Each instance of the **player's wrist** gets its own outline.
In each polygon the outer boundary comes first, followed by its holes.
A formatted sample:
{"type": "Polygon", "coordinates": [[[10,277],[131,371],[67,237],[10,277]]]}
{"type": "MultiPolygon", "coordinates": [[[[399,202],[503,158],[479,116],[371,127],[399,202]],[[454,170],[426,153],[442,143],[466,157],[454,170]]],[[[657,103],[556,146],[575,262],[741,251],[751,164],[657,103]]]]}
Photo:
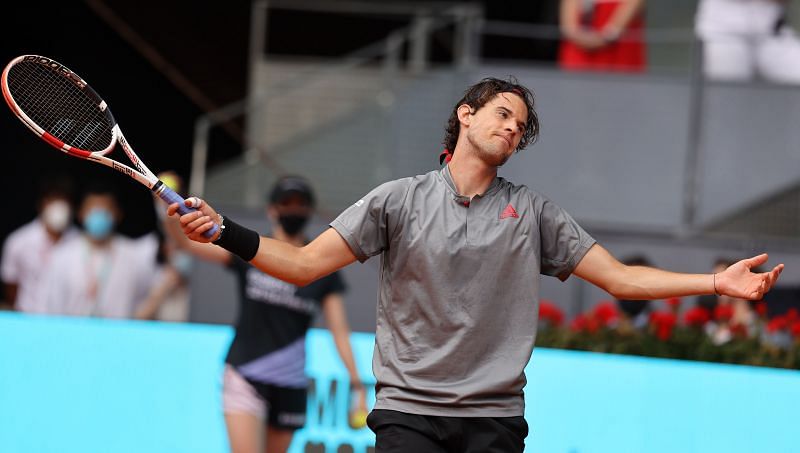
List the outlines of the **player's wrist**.
{"type": "Polygon", "coordinates": [[[256,256],[260,243],[260,237],[258,233],[234,222],[229,218],[225,218],[218,213],[219,220],[220,231],[216,239],[211,242],[221,247],[249,262],[256,256]]]}
{"type": "Polygon", "coordinates": [[[713,281],[712,279],[714,295],[719,296],[723,295],[721,288],[721,273],[714,273],[713,276],[713,281]]]}

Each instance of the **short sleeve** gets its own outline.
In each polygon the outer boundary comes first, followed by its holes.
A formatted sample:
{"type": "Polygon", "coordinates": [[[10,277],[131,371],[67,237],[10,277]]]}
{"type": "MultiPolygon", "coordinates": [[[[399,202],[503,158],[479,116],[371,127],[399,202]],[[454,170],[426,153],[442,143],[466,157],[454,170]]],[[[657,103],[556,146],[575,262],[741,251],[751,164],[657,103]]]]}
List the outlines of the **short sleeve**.
{"type": "Polygon", "coordinates": [[[345,240],[358,260],[363,263],[370,257],[378,254],[386,250],[389,244],[392,227],[396,222],[402,208],[403,202],[410,186],[410,178],[406,178],[388,182],[376,188],[345,210],[330,224],[345,240]]]}
{"type": "Polygon", "coordinates": [[[567,212],[549,200],[545,200],[540,215],[541,267],[541,274],[558,277],[562,281],[567,279],[587,252],[596,242],[567,212]]]}

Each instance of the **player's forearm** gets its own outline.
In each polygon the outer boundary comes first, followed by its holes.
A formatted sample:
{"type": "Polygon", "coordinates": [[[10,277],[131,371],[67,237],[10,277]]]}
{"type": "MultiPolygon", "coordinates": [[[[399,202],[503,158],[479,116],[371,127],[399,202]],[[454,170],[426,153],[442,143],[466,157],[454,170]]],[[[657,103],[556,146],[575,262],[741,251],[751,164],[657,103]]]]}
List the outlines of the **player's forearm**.
{"type": "Polygon", "coordinates": [[[711,274],[690,274],[676,273],[659,269],[639,266],[628,266],[605,289],[617,299],[626,300],[649,300],[694,295],[715,294],[714,281],[715,277],[711,274]]]}
{"type": "MultiPolygon", "coordinates": [[[[298,247],[282,241],[259,236],[256,232],[240,225],[228,218],[224,218],[220,234],[213,238],[215,244],[251,263],[260,270],[274,277],[299,286],[304,286],[353,262],[357,259],[345,241],[334,229],[328,229],[306,246],[298,247]]],[[[182,223],[186,222],[185,227],[195,228],[190,237],[197,240],[210,223],[206,218],[191,214],[182,216],[182,223]]],[[[212,211],[214,218],[216,213],[212,211]]]]}
{"type": "Polygon", "coordinates": [[[249,262],[260,270],[276,278],[302,287],[325,275],[314,261],[313,251],[309,251],[307,247],[298,247],[282,241],[261,236],[256,256],[249,262]]]}

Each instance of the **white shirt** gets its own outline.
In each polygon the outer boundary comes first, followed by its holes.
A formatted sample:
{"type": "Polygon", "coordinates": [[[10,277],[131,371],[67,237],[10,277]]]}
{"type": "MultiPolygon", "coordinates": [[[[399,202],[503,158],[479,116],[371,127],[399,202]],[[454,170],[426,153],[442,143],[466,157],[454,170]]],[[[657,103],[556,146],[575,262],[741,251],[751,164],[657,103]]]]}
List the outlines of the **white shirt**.
{"type": "Polygon", "coordinates": [[[37,218],[21,227],[8,236],[3,247],[2,260],[0,267],[0,274],[4,282],[8,284],[14,284],[18,286],[16,304],[18,310],[26,312],[45,312],[45,306],[41,297],[41,280],[55,246],[76,237],[76,231],[72,229],[67,230],[58,242],[53,241],[47,232],[42,222],[37,218]]]}
{"type": "Polygon", "coordinates": [[[56,248],[44,279],[42,290],[48,313],[55,314],[117,318],[131,317],[137,305],[147,296],[156,275],[156,254],[158,243],[153,234],[134,240],[116,235],[107,247],[99,249],[93,246],[83,235],[56,248]]]}
{"type": "Polygon", "coordinates": [[[773,35],[775,25],[783,11],[783,7],[778,1],[772,0],[701,0],[698,6],[696,25],[697,30],[701,38],[731,40],[764,37],[773,35]]]}

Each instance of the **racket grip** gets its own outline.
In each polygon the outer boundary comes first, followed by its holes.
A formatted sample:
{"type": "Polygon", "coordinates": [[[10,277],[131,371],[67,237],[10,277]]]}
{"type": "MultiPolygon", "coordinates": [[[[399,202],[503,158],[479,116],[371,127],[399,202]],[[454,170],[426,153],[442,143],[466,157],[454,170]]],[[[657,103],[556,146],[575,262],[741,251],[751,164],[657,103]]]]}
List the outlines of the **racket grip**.
{"type": "MultiPolygon", "coordinates": [[[[178,203],[179,207],[178,210],[179,214],[184,215],[196,211],[197,209],[185,206],[185,199],[178,194],[161,181],[158,181],[152,190],[163,200],[168,204],[178,203]]],[[[202,235],[210,239],[216,234],[219,229],[218,225],[214,224],[211,228],[202,235]]]]}

